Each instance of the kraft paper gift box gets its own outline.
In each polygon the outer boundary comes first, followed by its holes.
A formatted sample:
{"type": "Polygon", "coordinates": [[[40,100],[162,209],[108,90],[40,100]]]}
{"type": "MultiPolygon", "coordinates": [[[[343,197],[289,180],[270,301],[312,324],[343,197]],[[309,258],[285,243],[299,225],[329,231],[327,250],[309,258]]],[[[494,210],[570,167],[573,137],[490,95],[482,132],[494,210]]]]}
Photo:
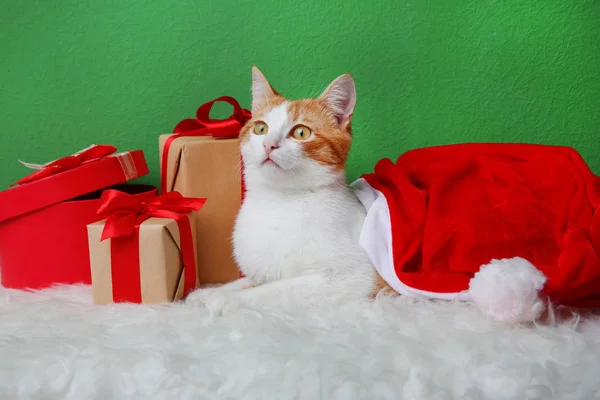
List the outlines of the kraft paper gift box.
{"type": "Polygon", "coordinates": [[[106,193],[103,199],[105,206],[99,210],[102,215],[109,215],[107,219],[88,225],[89,254],[91,268],[93,300],[97,304],[102,304],[122,302],[141,303],[162,303],[180,300],[198,286],[196,263],[195,234],[192,225],[191,210],[199,210],[206,199],[194,199],[184,198],[178,193],[174,192],[141,203],[127,198],[125,194],[116,191],[106,193]]]}
{"type": "Polygon", "coordinates": [[[93,145],[74,154],[42,165],[22,163],[35,171],[16,182],[13,187],[0,193],[0,262],[2,286],[16,289],[40,289],[57,284],[91,283],[86,225],[100,219],[96,212],[99,206],[100,196],[105,189],[116,188],[141,198],[156,196],[157,190],[154,186],[125,183],[149,173],[143,152],[139,150],[116,153],[116,147],[109,145],[93,145]]]}
{"type": "Polygon", "coordinates": [[[241,161],[239,131],[251,115],[249,111],[241,108],[235,99],[228,97],[223,97],[202,105],[198,110],[196,119],[187,119],[180,122],[176,127],[173,134],[164,134],[159,137],[159,148],[161,160],[161,192],[178,191],[185,196],[209,198],[201,213],[195,215],[196,246],[198,251],[198,275],[200,284],[225,283],[236,279],[241,275],[234,260],[231,238],[235,220],[243,199],[244,189],[242,172],[243,166],[241,161]],[[208,117],[212,105],[218,101],[227,102],[234,107],[233,115],[224,120],[215,120],[208,117]]]}

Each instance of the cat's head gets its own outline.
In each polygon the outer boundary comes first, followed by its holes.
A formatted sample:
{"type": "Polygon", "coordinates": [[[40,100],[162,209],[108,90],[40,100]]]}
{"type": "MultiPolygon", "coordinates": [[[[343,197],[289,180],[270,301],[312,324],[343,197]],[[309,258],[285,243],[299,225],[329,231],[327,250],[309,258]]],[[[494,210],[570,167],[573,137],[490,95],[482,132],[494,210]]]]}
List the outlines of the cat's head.
{"type": "Polygon", "coordinates": [[[355,84],[351,75],[343,75],[334,80],[320,96],[314,99],[288,100],[276,91],[257,68],[252,68],[252,118],[244,127],[241,132],[242,141],[241,148],[245,169],[246,181],[249,189],[255,185],[286,188],[312,188],[344,181],[345,163],[351,146],[351,119],[356,100],[355,84]]]}

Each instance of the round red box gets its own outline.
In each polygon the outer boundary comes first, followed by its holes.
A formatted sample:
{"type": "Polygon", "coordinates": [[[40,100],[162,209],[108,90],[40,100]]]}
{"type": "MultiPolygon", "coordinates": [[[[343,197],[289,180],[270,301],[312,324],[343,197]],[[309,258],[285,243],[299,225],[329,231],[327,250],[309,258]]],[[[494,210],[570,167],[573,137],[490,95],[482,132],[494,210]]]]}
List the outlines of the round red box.
{"type": "Polygon", "coordinates": [[[91,279],[87,233],[87,225],[100,220],[97,212],[102,191],[109,188],[121,190],[142,198],[151,198],[157,195],[157,188],[147,185],[123,184],[127,181],[148,174],[148,168],[142,151],[124,153],[130,161],[130,170],[125,171],[121,166],[119,156],[111,156],[85,163],[75,168],[32,182],[18,186],[0,193],[0,279],[4,287],[19,289],[39,289],[57,284],[91,283],[91,279]]]}

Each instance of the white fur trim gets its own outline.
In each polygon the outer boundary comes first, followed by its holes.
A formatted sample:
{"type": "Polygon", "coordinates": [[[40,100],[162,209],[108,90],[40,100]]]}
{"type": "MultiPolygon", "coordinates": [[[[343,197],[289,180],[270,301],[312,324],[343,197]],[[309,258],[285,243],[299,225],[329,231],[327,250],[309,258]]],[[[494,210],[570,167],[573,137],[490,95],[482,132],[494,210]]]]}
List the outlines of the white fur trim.
{"type": "Polygon", "coordinates": [[[395,272],[392,248],[392,236],[391,221],[388,203],[384,195],[369,185],[365,179],[360,178],[350,185],[367,211],[367,213],[360,237],[360,245],[364,248],[379,274],[392,288],[402,295],[435,299],[470,301],[470,296],[467,291],[452,293],[442,293],[430,292],[414,288],[407,285],[400,280],[395,272]]]}

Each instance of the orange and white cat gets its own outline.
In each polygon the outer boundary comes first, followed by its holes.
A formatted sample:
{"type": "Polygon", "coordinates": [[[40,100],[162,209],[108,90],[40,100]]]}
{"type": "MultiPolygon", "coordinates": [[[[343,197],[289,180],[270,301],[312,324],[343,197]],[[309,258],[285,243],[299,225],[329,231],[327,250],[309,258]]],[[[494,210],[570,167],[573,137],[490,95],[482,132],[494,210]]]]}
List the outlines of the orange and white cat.
{"type": "MultiPolygon", "coordinates": [[[[316,304],[355,297],[368,297],[375,293],[382,282],[359,243],[359,238],[366,211],[346,183],[345,166],[352,140],[351,119],[356,101],[356,91],[353,77],[348,74],[340,76],[316,99],[288,100],[274,90],[262,73],[255,66],[252,71],[252,118],[241,131],[245,179],[247,192],[236,222],[233,237],[235,259],[245,277],[220,287],[216,290],[243,290],[238,293],[246,301],[279,301],[285,297],[298,298],[316,304]]],[[[195,291],[188,298],[188,302],[202,303],[215,288],[195,291]]]]}
{"type": "MultiPolygon", "coordinates": [[[[245,277],[216,288],[199,289],[189,295],[186,302],[195,305],[205,305],[220,294],[235,297],[246,303],[279,305],[286,301],[299,302],[304,306],[321,306],[349,300],[370,298],[382,291],[391,294],[415,295],[415,291],[405,291],[399,284],[389,285],[390,279],[383,280],[360,243],[369,201],[358,197],[353,189],[360,190],[360,185],[346,185],[345,167],[352,140],[351,119],[356,103],[356,88],[351,74],[343,75],[334,80],[317,99],[288,100],[276,91],[255,66],[252,71],[252,118],[241,130],[246,196],[237,217],[233,236],[234,256],[245,277]]],[[[469,292],[460,298],[472,300],[486,315],[505,322],[528,321],[539,316],[544,306],[537,294],[544,280],[536,269],[525,260],[516,258],[502,261],[493,260],[472,280],[469,292]]]]}

